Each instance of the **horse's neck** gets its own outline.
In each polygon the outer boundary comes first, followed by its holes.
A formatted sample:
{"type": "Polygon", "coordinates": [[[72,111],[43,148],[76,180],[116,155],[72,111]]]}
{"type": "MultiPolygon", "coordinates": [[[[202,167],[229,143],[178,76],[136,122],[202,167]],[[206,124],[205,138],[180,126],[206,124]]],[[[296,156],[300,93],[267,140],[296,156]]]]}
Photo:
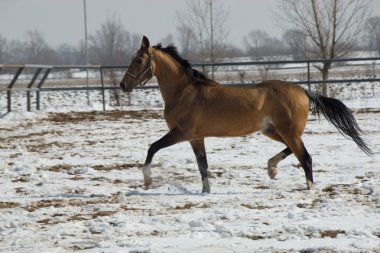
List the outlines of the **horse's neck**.
{"type": "Polygon", "coordinates": [[[156,76],[161,93],[165,103],[167,105],[174,102],[178,97],[184,89],[188,83],[188,79],[185,73],[180,65],[170,57],[165,55],[161,52],[153,51],[154,67],[154,75],[156,76]]]}

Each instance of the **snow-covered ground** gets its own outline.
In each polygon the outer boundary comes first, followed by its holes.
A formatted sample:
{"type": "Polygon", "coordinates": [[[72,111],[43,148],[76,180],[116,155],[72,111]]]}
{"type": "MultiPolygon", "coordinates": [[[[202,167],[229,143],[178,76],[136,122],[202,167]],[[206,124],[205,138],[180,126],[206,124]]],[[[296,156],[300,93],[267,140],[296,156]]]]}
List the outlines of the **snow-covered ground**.
{"type": "MultiPolygon", "coordinates": [[[[188,143],[182,143],[160,151],[155,156],[152,169],[154,180],[152,189],[143,189],[141,169],[149,145],[166,133],[167,129],[162,114],[162,102],[157,91],[135,91],[130,106],[117,110],[109,105],[106,114],[94,110],[102,107],[93,97],[91,107],[86,106],[86,93],[80,92],[42,93],[42,112],[25,113],[24,96],[14,103],[15,111],[0,117],[0,252],[157,252],[380,252],[380,129],[379,112],[354,114],[366,134],[365,138],[375,154],[369,158],[351,141],[344,138],[324,119],[318,120],[311,115],[304,136],[304,142],[313,158],[315,189],[307,192],[303,170],[296,167],[297,160],[292,156],[280,163],[277,180],[270,180],[265,169],[267,160],[284,148],[280,145],[259,134],[238,138],[211,138],[206,140],[211,177],[211,194],[200,194],[201,182],[194,155],[188,143]]],[[[353,108],[380,108],[379,100],[372,96],[360,98],[354,96],[343,101],[353,108]]],[[[2,110],[5,109],[3,95],[1,102],[2,110]]],[[[100,97],[93,91],[90,96],[100,97]]]]}

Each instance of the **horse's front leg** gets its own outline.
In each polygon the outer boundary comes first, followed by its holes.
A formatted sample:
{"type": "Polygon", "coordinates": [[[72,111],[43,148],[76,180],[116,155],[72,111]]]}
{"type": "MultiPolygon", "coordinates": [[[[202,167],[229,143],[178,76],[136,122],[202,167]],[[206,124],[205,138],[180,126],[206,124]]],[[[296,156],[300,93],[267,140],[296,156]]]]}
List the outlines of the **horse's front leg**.
{"type": "Polygon", "coordinates": [[[190,145],[191,144],[197,160],[198,165],[202,180],[203,187],[202,188],[202,193],[210,193],[210,188],[207,171],[208,167],[204,141],[203,137],[202,139],[198,139],[193,141],[190,141],[190,145]]]}
{"type": "Polygon", "coordinates": [[[154,155],[161,149],[175,144],[182,141],[185,141],[186,139],[183,133],[177,128],[174,128],[167,133],[167,134],[157,141],[155,142],[149,147],[143,170],[142,170],[144,178],[144,183],[145,187],[149,187],[152,183],[151,172],[151,163],[154,155]]]}

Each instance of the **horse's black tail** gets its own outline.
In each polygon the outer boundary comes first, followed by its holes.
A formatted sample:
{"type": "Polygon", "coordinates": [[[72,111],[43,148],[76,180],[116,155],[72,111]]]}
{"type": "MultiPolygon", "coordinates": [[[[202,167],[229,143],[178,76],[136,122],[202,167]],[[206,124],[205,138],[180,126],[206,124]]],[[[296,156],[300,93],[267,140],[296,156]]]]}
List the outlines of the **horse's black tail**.
{"type": "Polygon", "coordinates": [[[321,95],[315,94],[305,90],[308,97],[311,105],[319,116],[321,111],[328,121],[332,123],[344,137],[349,137],[357,144],[360,149],[368,155],[373,155],[371,150],[363,140],[359,134],[364,132],[360,128],[352,113],[342,102],[336,99],[327,97],[321,95]]]}

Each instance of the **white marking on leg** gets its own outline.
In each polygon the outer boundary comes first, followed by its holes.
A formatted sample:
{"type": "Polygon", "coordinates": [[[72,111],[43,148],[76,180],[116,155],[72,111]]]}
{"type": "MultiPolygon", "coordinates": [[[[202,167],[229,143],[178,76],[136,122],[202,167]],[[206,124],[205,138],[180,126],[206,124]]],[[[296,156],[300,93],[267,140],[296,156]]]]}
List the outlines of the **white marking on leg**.
{"type": "Polygon", "coordinates": [[[208,178],[207,177],[203,180],[202,184],[203,183],[202,193],[210,193],[210,187],[208,178]]]}
{"type": "Polygon", "coordinates": [[[271,179],[275,179],[276,175],[277,175],[278,171],[276,167],[268,167],[268,174],[270,178],[271,179]]]}
{"type": "Polygon", "coordinates": [[[268,174],[271,179],[274,179],[278,172],[277,169],[277,165],[283,158],[285,154],[282,152],[281,152],[274,157],[268,160],[268,174]]]}
{"type": "Polygon", "coordinates": [[[148,186],[152,184],[151,171],[151,165],[149,164],[145,166],[144,166],[142,170],[144,179],[144,182],[145,186],[148,186]]]}
{"type": "Polygon", "coordinates": [[[306,181],[307,187],[308,190],[312,190],[313,188],[313,182],[311,182],[311,181],[307,179],[306,181]]]}

